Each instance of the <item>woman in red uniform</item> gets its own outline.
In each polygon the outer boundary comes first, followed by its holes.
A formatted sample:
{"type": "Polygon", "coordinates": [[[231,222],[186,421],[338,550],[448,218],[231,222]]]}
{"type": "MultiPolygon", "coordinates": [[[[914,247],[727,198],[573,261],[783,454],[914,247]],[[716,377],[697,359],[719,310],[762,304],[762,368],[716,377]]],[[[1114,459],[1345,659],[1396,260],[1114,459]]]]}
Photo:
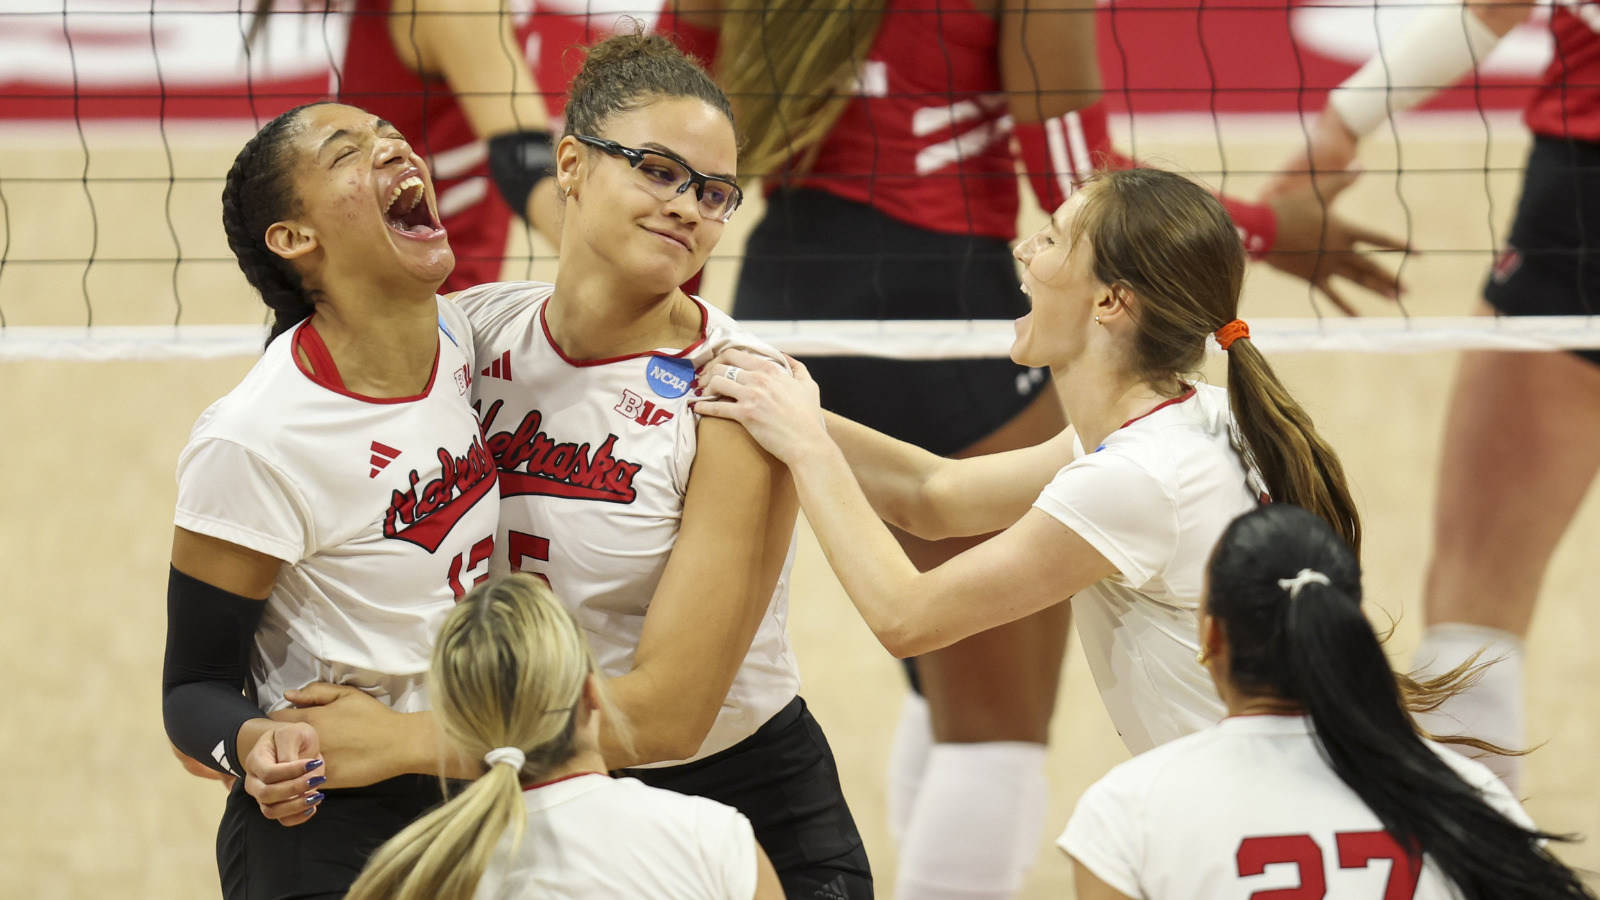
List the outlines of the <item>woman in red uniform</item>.
{"type": "MultiPolygon", "coordinates": [[[[554,183],[547,178],[553,159],[548,110],[523,53],[538,23],[534,16],[514,16],[505,0],[356,0],[343,62],[334,72],[333,95],[338,100],[370,111],[410,137],[429,162],[438,192],[440,217],[456,252],[457,264],[441,290],[451,292],[498,280],[513,211],[554,242],[557,233],[554,183]]],[[[253,41],[276,0],[258,0],[249,38],[253,41]]]]}
{"type": "MultiPolygon", "coordinates": [[[[1469,736],[1512,749],[1526,746],[1522,676],[1523,645],[1548,562],[1600,468],[1600,350],[1564,352],[1471,351],[1462,353],[1444,436],[1435,514],[1433,555],[1425,584],[1426,631],[1414,662],[1424,674],[1449,671],[1474,656],[1499,661],[1479,679],[1420,720],[1431,733],[1469,736]]],[[[1549,25],[1557,48],[1523,115],[1534,138],[1511,232],[1488,276],[1475,315],[1593,316],[1600,307],[1600,169],[1600,4],[1583,2],[1553,6],[1549,25]]],[[[1328,106],[1310,129],[1306,151],[1287,164],[1272,188],[1285,189],[1306,183],[1309,163],[1319,171],[1340,171],[1355,159],[1358,141],[1397,113],[1426,100],[1436,89],[1386,90],[1384,85],[1451,85],[1471,71],[1534,7],[1517,1],[1427,6],[1377,56],[1330,95],[1328,106]]],[[[1515,792],[1520,787],[1521,756],[1483,757],[1515,792]]]]}
{"type": "MultiPolygon", "coordinates": [[[[759,13],[715,0],[686,0],[658,25],[708,62],[735,101],[745,142],[740,172],[768,174],[768,213],[750,237],[735,301],[735,316],[756,319],[903,319],[1016,318],[1027,311],[1010,255],[1019,205],[1015,179],[1017,149],[1043,207],[1053,211],[1096,165],[1127,165],[1111,151],[1096,62],[1093,3],[1068,0],[881,0],[828,14],[813,0],[763,0],[759,13]]],[[[1047,799],[1042,763],[1067,632],[1068,607],[1061,605],[919,658],[909,672],[922,695],[908,697],[890,768],[890,827],[902,844],[898,897],[1002,898],[1015,892],[1033,858],[1047,799]]],[[[944,456],[972,456],[1038,444],[1065,426],[1047,372],[1000,360],[906,362],[861,358],[806,359],[831,411],[944,456]]],[[[1282,222],[1266,207],[1230,202],[1253,256],[1288,246],[1314,250],[1324,233],[1322,207],[1308,190],[1284,200],[1282,222]]],[[[1333,273],[1392,291],[1394,279],[1358,257],[1287,253],[1274,261],[1326,288],[1333,273]]],[[[936,565],[984,538],[931,542],[897,533],[913,562],[925,569],[936,565]]],[[[1373,240],[1330,219],[1323,247],[1347,250],[1353,240],[1373,240]]]]}

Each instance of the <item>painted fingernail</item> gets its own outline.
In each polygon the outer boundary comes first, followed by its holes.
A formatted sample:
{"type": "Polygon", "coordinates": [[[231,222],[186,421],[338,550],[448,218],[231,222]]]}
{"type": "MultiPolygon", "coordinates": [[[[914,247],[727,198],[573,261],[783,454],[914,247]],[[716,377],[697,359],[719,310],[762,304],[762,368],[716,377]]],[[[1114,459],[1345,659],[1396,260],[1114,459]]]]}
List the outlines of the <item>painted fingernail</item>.
{"type": "Polygon", "coordinates": [[[312,806],[324,799],[325,794],[321,792],[316,792],[305,798],[305,804],[308,806],[312,806]]]}
{"type": "Polygon", "coordinates": [[[308,780],[308,788],[315,788],[327,781],[326,776],[318,775],[308,780]]]}
{"type": "Polygon", "coordinates": [[[703,390],[699,388],[696,388],[693,393],[697,396],[703,396],[703,390]]]}
{"type": "Polygon", "coordinates": [[[308,761],[305,766],[306,771],[312,771],[322,766],[324,761],[321,758],[308,761]]]}
{"type": "Polygon", "coordinates": [[[312,806],[306,813],[307,818],[314,816],[317,811],[320,807],[312,806]]]}

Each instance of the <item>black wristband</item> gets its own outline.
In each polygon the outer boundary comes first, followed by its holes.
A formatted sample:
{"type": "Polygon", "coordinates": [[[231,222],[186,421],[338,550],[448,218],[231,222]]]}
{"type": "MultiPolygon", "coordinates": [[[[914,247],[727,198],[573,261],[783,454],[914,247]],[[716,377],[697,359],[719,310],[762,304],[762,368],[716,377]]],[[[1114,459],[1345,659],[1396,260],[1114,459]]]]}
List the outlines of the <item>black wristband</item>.
{"type": "Polygon", "coordinates": [[[236,745],[239,728],[248,720],[263,717],[262,711],[242,693],[249,683],[249,665],[257,628],[266,603],[230,593],[171,568],[169,572],[167,641],[163,673],[163,717],[169,739],[184,754],[217,771],[237,776],[244,772],[236,745]]]}
{"type": "Polygon", "coordinates": [[[555,152],[552,135],[544,131],[520,131],[493,136],[488,141],[488,161],[491,177],[500,193],[513,212],[526,219],[528,200],[539,181],[554,174],[555,152]]]}

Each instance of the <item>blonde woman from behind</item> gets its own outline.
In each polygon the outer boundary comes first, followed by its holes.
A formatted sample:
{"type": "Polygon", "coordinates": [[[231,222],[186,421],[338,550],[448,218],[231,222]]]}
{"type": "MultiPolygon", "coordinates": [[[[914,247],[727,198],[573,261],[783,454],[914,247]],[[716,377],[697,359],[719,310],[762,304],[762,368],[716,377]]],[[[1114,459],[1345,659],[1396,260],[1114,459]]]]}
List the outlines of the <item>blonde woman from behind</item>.
{"type": "Polygon", "coordinates": [[[633,779],[610,779],[598,747],[602,716],[615,716],[589,645],[568,613],[541,579],[516,574],[488,581],[467,594],[445,622],[434,650],[429,681],[436,718],[449,744],[465,757],[484,759],[485,774],[459,794],[394,837],[374,855],[348,895],[348,900],[497,900],[537,896],[695,898],[782,900],[778,878],[743,814],[713,801],[649,787],[633,779]]]}

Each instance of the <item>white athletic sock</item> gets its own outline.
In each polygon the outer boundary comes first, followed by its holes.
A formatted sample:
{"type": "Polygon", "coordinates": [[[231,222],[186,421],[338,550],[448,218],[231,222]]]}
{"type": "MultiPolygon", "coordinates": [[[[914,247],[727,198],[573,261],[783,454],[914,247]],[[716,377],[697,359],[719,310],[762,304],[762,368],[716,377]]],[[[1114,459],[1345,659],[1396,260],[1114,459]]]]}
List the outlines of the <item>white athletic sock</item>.
{"type": "Polygon", "coordinates": [[[913,817],[916,800],[923,778],[933,740],[929,708],[926,700],[914,691],[909,691],[905,698],[891,747],[887,789],[887,806],[889,830],[897,848],[902,846],[907,829],[913,817]]]}
{"type": "MultiPolygon", "coordinates": [[[[1429,732],[1442,735],[1468,735],[1508,749],[1526,749],[1522,666],[1523,644],[1519,637],[1499,629],[1463,623],[1441,623],[1428,628],[1415,656],[1416,676],[1435,676],[1447,673],[1481,651],[1478,663],[1492,662],[1472,687],[1445,702],[1437,711],[1417,716],[1418,723],[1429,732]]],[[[1522,767],[1522,757],[1478,754],[1470,748],[1449,746],[1478,759],[1498,774],[1514,794],[1519,790],[1522,767]]]]}
{"type": "Polygon", "coordinates": [[[966,744],[935,744],[929,753],[926,770],[900,856],[896,900],[1007,900],[1019,890],[1035,858],[1049,800],[1049,788],[1043,769],[1047,751],[1045,745],[1023,742],[991,742],[966,744]]]}

